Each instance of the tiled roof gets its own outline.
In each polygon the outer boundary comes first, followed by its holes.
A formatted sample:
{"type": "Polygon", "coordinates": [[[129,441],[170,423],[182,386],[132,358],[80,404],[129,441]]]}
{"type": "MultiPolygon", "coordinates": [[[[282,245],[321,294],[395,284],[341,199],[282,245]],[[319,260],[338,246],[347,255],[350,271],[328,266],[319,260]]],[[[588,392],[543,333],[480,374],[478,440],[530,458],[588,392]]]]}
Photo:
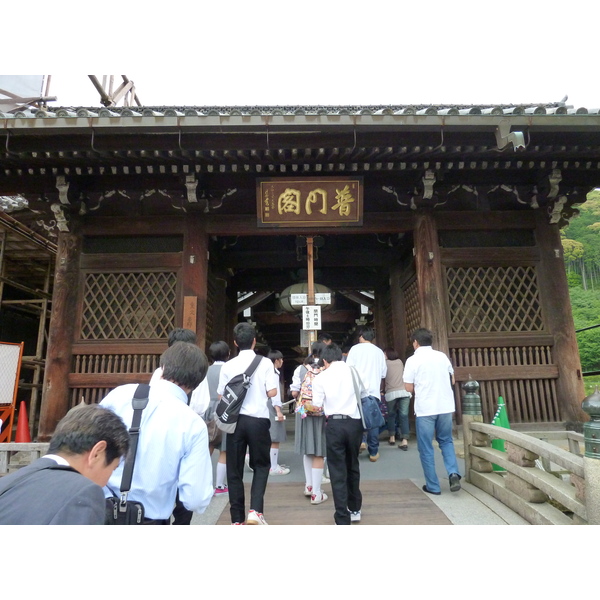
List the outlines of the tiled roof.
{"type": "Polygon", "coordinates": [[[348,115],[424,115],[429,116],[490,115],[494,116],[509,115],[576,115],[599,114],[600,109],[577,108],[560,103],[544,104],[480,105],[390,105],[340,106],[216,106],[107,107],[50,107],[43,109],[33,109],[20,110],[13,113],[0,113],[0,118],[57,118],[96,117],[103,118],[126,117],[143,117],[246,116],[297,116],[320,115],[325,116],[348,115]]]}

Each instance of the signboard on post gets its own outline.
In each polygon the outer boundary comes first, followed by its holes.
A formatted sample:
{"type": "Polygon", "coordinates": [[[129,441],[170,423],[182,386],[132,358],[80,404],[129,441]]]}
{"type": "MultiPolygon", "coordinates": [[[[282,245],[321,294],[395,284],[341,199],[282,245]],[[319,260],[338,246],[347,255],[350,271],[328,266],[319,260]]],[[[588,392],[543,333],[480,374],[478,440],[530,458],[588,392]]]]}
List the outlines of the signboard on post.
{"type": "MultiPolygon", "coordinates": [[[[303,294],[290,294],[290,304],[293,306],[302,306],[307,305],[308,299],[308,294],[301,293],[303,294]]],[[[315,293],[315,304],[320,305],[326,305],[331,304],[331,293],[315,293]]]]}
{"type": "Polygon", "coordinates": [[[308,330],[321,330],[321,306],[303,306],[303,329],[308,330]]]}
{"type": "Polygon", "coordinates": [[[326,177],[322,178],[265,178],[257,180],[257,219],[259,227],[333,227],[362,225],[363,213],[363,182],[361,177],[326,177]]]}
{"type": "Polygon", "coordinates": [[[311,331],[303,329],[301,330],[300,345],[301,347],[310,348],[311,344],[310,335],[311,331]]]}

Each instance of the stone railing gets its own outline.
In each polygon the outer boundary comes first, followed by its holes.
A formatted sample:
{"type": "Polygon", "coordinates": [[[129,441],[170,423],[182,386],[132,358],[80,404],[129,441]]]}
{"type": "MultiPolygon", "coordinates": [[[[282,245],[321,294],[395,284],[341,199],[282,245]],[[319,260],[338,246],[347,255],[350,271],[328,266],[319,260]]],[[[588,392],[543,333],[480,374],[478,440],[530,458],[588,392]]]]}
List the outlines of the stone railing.
{"type": "Polygon", "coordinates": [[[529,434],[484,423],[477,405],[477,382],[470,381],[463,386],[467,392],[463,406],[463,429],[465,453],[465,480],[493,496],[532,524],[600,524],[600,436],[594,408],[590,413],[585,401],[583,407],[592,417],[592,422],[584,424],[584,435],[566,431],[558,432],[537,432],[529,434]],[[504,451],[490,447],[493,439],[504,440],[504,451]],[[580,442],[585,442],[585,456],[579,453],[580,442]]]}
{"type": "Polygon", "coordinates": [[[21,443],[11,442],[0,444],[0,477],[7,474],[12,471],[29,464],[47,453],[49,443],[21,443]]]}

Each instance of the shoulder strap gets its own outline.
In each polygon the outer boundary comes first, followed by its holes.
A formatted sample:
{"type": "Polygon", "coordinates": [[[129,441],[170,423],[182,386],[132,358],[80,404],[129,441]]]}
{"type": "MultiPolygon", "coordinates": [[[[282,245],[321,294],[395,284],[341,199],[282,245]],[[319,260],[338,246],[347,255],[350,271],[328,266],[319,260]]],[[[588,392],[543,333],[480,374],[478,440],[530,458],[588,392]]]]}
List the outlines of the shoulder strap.
{"type": "Polygon", "coordinates": [[[256,355],[255,357],[247,369],[244,373],[245,377],[250,378],[251,378],[258,365],[261,361],[263,357],[260,355],[256,355]]]}
{"type": "Polygon", "coordinates": [[[362,406],[360,391],[356,378],[360,379],[360,375],[356,372],[355,368],[351,366],[350,368],[352,376],[353,384],[358,407],[364,430],[366,427],[362,406]]]}
{"type": "Polygon", "coordinates": [[[136,455],[139,436],[142,412],[148,404],[150,387],[148,384],[139,384],[134,394],[132,402],[134,412],[131,426],[129,430],[130,440],[130,448],[125,461],[120,490],[125,496],[130,489],[136,455]]]}

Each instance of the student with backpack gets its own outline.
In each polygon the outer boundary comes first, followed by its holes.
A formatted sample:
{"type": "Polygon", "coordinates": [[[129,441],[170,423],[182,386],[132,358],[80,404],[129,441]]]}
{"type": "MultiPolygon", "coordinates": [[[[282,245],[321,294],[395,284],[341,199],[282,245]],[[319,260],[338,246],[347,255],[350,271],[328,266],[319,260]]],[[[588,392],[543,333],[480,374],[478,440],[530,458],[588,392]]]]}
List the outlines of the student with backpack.
{"type": "MultiPolygon", "coordinates": [[[[231,519],[233,524],[268,525],[263,514],[264,495],[269,475],[271,446],[269,410],[266,400],[275,396],[279,382],[271,361],[264,356],[254,371],[239,414],[234,433],[228,433],[226,459],[231,519]],[[250,466],[254,470],[251,489],[250,508],[246,519],[244,486],[243,479],[245,453],[249,448],[250,466]]],[[[256,331],[249,323],[238,323],[234,329],[234,342],[239,350],[238,356],[225,363],[221,369],[217,391],[220,396],[224,394],[226,386],[231,379],[245,372],[255,358],[256,331]]]]}
{"type": "Polygon", "coordinates": [[[314,342],[311,348],[311,353],[304,365],[307,370],[297,395],[295,425],[295,452],[303,455],[303,462],[305,474],[304,496],[310,497],[311,504],[316,505],[324,502],[329,498],[321,489],[324,467],[324,458],[326,454],[325,427],[325,420],[322,410],[315,410],[312,404],[312,383],[315,377],[320,373],[319,360],[320,352],[325,345],[321,342],[314,342]]]}

